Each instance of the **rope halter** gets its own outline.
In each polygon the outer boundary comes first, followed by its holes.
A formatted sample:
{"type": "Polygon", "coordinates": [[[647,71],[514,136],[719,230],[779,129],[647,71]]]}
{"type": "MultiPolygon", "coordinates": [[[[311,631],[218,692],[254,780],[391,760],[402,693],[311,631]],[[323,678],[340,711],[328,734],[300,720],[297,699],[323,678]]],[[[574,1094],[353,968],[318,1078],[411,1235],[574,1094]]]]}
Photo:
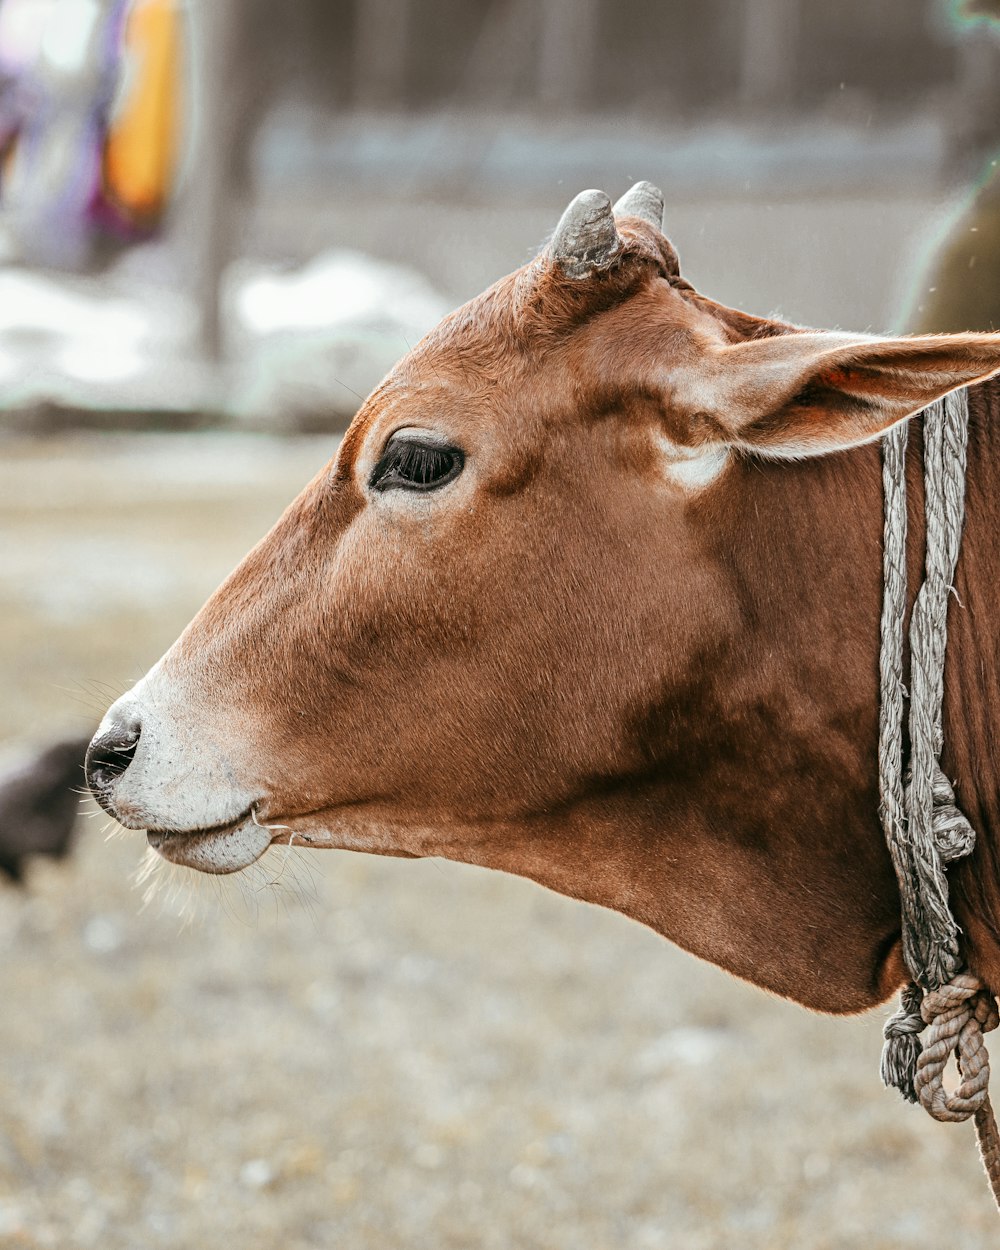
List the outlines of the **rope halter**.
{"type": "Polygon", "coordinates": [[[885,1023],[881,1078],[938,1120],[961,1121],[974,1115],[983,1163],[996,1201],[1000,1208],[1000,1139],[988,1094],[989,1058],[982,1036],[1000,1022],[993,993],[962,965],[959,928],[949,906],[946,864],[972,851],[976,834],[955,803],[954,792],[939,763],[943,744],[942,704],[948,604],[959,553],[964,515],[968,414],[967,391],[963,388],[930,405],[923,413],[926,551],[924,581],[915,599],[910,626],[909,769],[904,766],[903,712],[907,697],[903,679],[904,619],[907,604],[905,471],[908,421],[896,425],[883,438],[884,541],[883,556],[884,591],[881,623],[879,754],[880,817],[901,893],[903,957],[913,980],[902,990],[900,1009],[885,1023]],[[952,1055],[956,1057],[962,1082],[951,1093],[944,1088],[943,1075],[952,1055]]]}

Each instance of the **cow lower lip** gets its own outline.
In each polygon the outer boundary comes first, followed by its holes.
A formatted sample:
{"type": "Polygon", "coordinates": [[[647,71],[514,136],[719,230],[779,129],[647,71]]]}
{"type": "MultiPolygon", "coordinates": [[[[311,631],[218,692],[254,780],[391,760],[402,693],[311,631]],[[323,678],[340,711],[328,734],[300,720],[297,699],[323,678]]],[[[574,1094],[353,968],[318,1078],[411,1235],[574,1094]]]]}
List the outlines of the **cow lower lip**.
{"type": "Polygon", "coordinates": [[[182,839],[214,834],[223,834],[238,827],[251,818],[249,811],[242,814],[234,820],[216,825],[205,826],[187,830],[171,829],[146,829],[147,838],[151,846],[157,847],[163,842],[170,839],[182,839]]]}
{"type": "Polygon", "coordinates": [[[148,845],[165,859],[171,862],[212,874],[227,874],[244,869],[261,857],[271,844],[272,832],[255,821],[252,813],[248,812],[229,824],[194,830],[147,830],[148,845]]]}

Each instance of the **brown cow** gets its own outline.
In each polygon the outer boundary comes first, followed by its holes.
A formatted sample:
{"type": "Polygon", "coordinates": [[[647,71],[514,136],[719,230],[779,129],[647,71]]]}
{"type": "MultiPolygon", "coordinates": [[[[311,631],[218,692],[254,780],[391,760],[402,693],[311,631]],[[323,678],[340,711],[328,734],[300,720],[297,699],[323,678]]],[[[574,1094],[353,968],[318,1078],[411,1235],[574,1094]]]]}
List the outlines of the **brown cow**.
{"type": "MultiPolygon", "coordinates": [[[[613,210],[599,191],[577,196],[542,255],[451,315],[412,351],[364,404],[338,451],[146,677],[110,710],[89,752],[90,785],[106,809],[172,861],[215,873],[242,869],[274,842],[452,859],[503,869],[635,917],[699,956],[812,1008],[856,1012],[886,998],[903,979],[897,890],[877,817],[876,738],[882,511],[878,434],[941,395],[1000,369],[1000,334],[891,339],[809,331],[731,310],[700,295],[680,276],[676,254],[659,230],[660,193],[641,183],[613,210]]],[[[993,746],[1000,687],[998,638],[1000,449],[995,383],[972,388],[968,518],[948,660],[944,763],[980,836],[974,857],[953,869],[953,895],[973,968],[1000,985],[999,766],[993,746]]]]}

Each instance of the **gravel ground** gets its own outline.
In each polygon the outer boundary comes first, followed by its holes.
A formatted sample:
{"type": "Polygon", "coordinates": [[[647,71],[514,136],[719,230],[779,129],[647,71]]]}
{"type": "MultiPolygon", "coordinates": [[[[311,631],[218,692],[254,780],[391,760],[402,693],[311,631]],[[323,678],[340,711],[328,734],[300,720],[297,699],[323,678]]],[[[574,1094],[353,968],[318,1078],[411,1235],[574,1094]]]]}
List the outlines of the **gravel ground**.
{"type": "MultiPolygon", "coordinates": [[[[523,881],[447,863],[382,860],[344,853],[271,851],[255,874],[224,882],[183,874],[163,879],[149,904],[135,881],[144,841],[134,833],[105,840],[99,818],[82,821],[77,855],[66,864],[36,864],[25,892],[0,888],[0,1246],[276,1250],[445,1250],[633,1250],[825,1250],[995,1246],[998,1227],[979,1169],[970,1126],[938,1126],[879,1086],[880,1014],[846,1021],[821,1018],[732,981],[622,917],[561,898],[523,881]]],[[[327,444],[205,435],[0,442],[0,743],[86,732],[114,694],[153,661],[221,577],[333,449],[327,444]]]]}

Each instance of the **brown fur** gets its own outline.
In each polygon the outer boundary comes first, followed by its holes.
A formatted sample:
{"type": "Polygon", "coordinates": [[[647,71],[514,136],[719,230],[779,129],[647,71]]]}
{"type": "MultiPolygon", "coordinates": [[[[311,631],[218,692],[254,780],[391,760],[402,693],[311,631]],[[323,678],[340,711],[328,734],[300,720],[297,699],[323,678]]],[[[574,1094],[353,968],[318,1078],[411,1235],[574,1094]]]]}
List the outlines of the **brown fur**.
{"type": "MultiPolygon", "coordinates": [[[[671,247],[637,220],[622,225],[629,246],[610,268],[583,281],[568,278],[543,257],[456,312],[414,350],[365,404],[335,458],[203,609],[165,662],[228,709],[259,762],[263,820],[347,831],[334,840],[394,854],[439,855],[506,870],[631,915],[698,955],[764,987],[824,1011],[859,1011],[887,997],[902,979],[897,891],[877,818],[876,742],[878,625],[881,588],[881,484],[876,444],[789,464],[760,459],[754,448],[795,456],[868,439],[941,393],[1000,368],[1000,338],[967,336],[877,344],[809,333],[714,305],[683,282],[671,247]],[[373,505],[364,484],[389,434],[416,424],[447,434],[467,452],[466,471],[431,506],[409,510],[373,505]],[[667,480],[654,434],[689,449],[720,440],[738,449],[717,483],[691,494],[667,480]]],[[[946,762],[981,839],[973,860],[953,870],[955,902],[975,968],[1000,984],[1000,874],[994,733],[998,702],[996,491],[996,386],[991,382],[973,391],[968,521],[947,667],[946,762]]]]}

